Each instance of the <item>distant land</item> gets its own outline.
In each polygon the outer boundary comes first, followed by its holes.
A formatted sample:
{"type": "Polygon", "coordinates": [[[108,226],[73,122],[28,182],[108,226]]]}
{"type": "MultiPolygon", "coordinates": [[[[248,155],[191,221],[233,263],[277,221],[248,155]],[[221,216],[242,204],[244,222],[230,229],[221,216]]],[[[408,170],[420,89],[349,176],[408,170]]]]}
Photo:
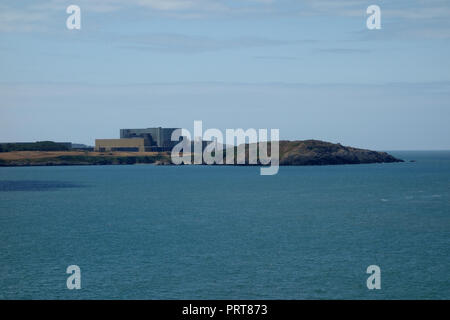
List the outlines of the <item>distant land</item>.
{"type": "Polygon", "coordinates": [[[403,162],[403,160],[394,157],[388,153],[350,147],[318,140],[306,140],[304,141],[280,141],[280,165],[327,165],[350,164],[386,163],[399,162],[403,162]]]}
{"type": "MultiPolygon", "coordinates": [[[[73,150],[56,150],[44,151],[32,150],[30,151],[7,151],[0,152],[0,166],[49,166],[82,165],[108,165],[141,164],[171,165],[170,152],[100,152],[73,150]]],[[[279,146],[280,166],[332,165],[349,164],[390,163],[404,161],[394,157],[388,153],[350,147],[323,141],[315,140],[305,140],[303,141],[280,141],[279,146]]]]}

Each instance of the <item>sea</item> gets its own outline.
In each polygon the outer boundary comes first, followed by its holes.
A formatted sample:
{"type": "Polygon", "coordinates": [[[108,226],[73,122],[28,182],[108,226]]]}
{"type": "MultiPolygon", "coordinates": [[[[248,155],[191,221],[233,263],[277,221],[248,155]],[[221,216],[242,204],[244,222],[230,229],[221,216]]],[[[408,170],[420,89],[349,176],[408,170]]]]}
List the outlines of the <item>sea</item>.
{"type": "Polygon", "coordinates": [[[389,152],[406,161],[401,163],[323,166],[280,167],[279,174],[272,176],[261,176],[258,167],[123,165],[91,166],[0,167],[0,299],[450,299],[450,151],[405,152],[389,152]],[[67,267],[77,265],[80,270],[80,289],[69,289],[67,267]],[[367,280],[373,275],[367,272],[368,266],[379,266],[380,289],[368,289],[367,280]]]}

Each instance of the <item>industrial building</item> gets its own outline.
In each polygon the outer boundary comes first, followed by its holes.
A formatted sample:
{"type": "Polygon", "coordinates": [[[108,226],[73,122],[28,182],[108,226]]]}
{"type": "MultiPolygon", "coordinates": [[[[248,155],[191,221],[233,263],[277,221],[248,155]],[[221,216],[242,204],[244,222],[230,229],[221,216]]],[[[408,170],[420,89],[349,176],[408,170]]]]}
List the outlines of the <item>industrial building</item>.
{"type": "Polygon", "coordinates": [[[95,151],[101,152],[110,151],[117,151],[152,152],[171,151],[174,146],[179,142],[177,141],[171,141],[171,135],[178,128],[166,128],[156,127],[158,128],[134,129],[120,129],[120,139],[96,139],[95,144],[95,151]]]}
{"type": "Polygon", "coordinates": [[[145,141],[145,146],[156,148],[154,151],[170,151],[179,141],[171,142],[171,135],[178,128],[165,128],[157,127],[159,128],[135,129],[120,129],[120,139],[137,138],[143,138],[145,141]],[[160,148],[161,150],[155,150],[160,148]]]}

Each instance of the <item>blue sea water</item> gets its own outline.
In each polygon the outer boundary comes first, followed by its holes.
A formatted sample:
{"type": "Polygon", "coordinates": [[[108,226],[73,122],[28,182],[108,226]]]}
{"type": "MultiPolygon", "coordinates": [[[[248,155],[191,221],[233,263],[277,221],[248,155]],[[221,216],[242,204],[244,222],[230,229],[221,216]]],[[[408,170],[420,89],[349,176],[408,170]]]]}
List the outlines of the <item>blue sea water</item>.
{"type": "Polygon", "coordinates": [[[260,176],[257,167],[185,166],[175,167],[146,165],[0,168],[0,298],[5,299],[351,299],[450,299],[450,152],[392,152],[395,156],[416,162],[386,164],[292,167],[281,167],[278,176],[260,176]],[[66,267],[74,264],[81,268],[81,290],[68,290],[66,286],[66,267]],[[367,290],[368,265],[378,265],[381,269],[381,290],[367,290]]]}

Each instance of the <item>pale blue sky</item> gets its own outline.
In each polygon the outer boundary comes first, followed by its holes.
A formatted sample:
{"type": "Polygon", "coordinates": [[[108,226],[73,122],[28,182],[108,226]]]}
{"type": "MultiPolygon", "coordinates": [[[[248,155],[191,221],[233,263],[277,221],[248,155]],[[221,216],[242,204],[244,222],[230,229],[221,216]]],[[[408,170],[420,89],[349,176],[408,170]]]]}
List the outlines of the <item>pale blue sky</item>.
{"type": "Polygon", "coordinates": [[[0,2],[0,141],[56,140],[93,144],[95,138],[116,138],[120,128],[162,126],[192,128],[194,120],[203,120],[204,128],[279,128],[281,139],[319,139],[378,150],[425,149],[450,149],[450,2],[438,0],[384,1],[338,0],[250,0],[231,1],[209,0],[47,0],[0,2]],[[382,30],[366,29],[366,8],[372,4],[380,5],[382,14],[382,30]],[[66,9],[71,3],[81,6],[81,30],[66,30],[66,9]]]}

